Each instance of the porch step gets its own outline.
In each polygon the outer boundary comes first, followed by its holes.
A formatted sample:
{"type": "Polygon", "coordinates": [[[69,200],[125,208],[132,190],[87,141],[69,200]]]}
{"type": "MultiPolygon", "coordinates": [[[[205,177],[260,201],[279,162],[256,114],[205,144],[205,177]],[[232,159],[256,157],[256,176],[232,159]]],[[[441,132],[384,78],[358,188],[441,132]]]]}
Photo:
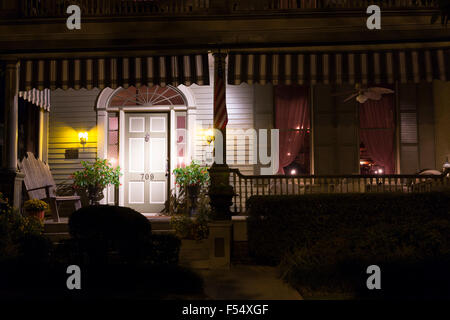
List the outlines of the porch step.
{"type": "Polygon", "coordinates": [[[70,234],[68,233],[44,233],[45,236],[51,240],[55,244],[60,242],[64,240],[70,239],[70,234]]]}
{"type": "MultiPolygon", "coordinates": [[[[68,220],[67,218],[61,218],[61,222],[55,222],[52,220],[46,220],[44,226],[44,233],[51,241],[56,243],[62,240],[68,239],[70,238],[68,220]]],[[[149,218],[152,228],[152,234],[175,234],[175,230],[172,229],[170,223],[170,217],[156,217],[154,218],[149,218]]]]}
{"type": "Polygon", "coordinates": [[[167,231],[173,232],[170,221],[171,218],[169,217],[158,216],[156,217],[148,217],[146,218],[150,221],[152,228],[152,232],[167,231]]]}
{"type": "Polygon", "coordinates": [[[68,223],[60,222],[61,223],[47,222],[44,225],[44,233],[69,233],[69,227],[68,223]]]}

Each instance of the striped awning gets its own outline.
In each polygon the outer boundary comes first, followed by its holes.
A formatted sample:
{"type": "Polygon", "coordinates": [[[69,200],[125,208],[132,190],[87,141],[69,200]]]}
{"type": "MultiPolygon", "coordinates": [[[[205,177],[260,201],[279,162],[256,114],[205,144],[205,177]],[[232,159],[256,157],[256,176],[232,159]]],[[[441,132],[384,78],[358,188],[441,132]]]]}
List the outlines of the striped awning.
{"type": "Polygon", "coordinates": [[[21,60],[20,91],[38,90],[49,89],[53,90],[60,88],[65,90],[70,88],[77,89],[84,88],[88,89],[97,88],[102,89],[106,87],[114,88],[145,85],[150,86],[157,85],[162,86],[171,85],[176,86],[183,84],[188,86],[195,83],[199,85],[209,85],[208,55],[200,54],[169,56],[129,57],[87,58],[55,59],[43,59],[21,60]]]}
{"type": "Polygon", "coordinates": [[[260,53],[244,52],[233,52],[229,53],[228,84],[237,85],[244,82],[249,84],[256,83],[263,84],[267,83],[278,84],[303,84],[328,83],[337,84],[348,83],[353,84],[357,83],[368,84],[391,84],[397,81],[401,83],[418,83],[424,81],[430,82],[434,79],[446,81],[450,79],[450,48],[433,49],[383,50],[344,52],[283,52],[260,53]]]}
{"type": "Polygon", "coordinates": [[[48,89],[41,90],[34,89],[27,91],[20,91],[18,96],[29,102],[47,111],[50,111],[50,95],[51,91],[48,89]]]}

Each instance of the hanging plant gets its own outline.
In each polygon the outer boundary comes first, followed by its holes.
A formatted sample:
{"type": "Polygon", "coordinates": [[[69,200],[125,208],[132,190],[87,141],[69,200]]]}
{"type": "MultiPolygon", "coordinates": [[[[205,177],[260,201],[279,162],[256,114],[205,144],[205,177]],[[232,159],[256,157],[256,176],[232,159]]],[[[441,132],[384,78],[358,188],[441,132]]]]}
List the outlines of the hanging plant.
{"type": "Polygon", "coordinates": [[[450,16],[450,1],[448,0],[438,0],[437,4],[440,12],[434,13],[431,19],[431,23],[433,24],[437,22],[440,17],[441,19],[441,24],[447,26],[450,16]]]}

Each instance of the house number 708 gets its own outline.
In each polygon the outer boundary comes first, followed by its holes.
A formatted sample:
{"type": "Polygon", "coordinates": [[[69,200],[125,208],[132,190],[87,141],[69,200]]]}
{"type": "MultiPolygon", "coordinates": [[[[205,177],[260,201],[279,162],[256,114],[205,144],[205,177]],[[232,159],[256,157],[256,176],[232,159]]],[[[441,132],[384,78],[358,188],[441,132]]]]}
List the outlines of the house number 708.
{"type": "Polygon", "coordinates": [[[154,175],[152,174],[141,174],[141,177],[143,181],[146,180],[152,180],[154,179],[154,175]]]}

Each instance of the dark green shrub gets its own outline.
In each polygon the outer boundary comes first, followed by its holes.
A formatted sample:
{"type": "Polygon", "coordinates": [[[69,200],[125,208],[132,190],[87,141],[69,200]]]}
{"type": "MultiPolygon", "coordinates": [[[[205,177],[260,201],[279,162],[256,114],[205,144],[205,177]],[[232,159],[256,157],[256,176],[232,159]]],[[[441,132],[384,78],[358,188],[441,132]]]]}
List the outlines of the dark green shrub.
{"type": "Polygon", "coordinates": [[[53,244],[49,239],[42,235],[32,234],[27,234],[19,239],[19,245],[18,250],[20,257],[26,261],[36,263],[40,262],[43,263],[49,260],[53,249],[53,244]]]}
{"type": "Polygon", "coordinates": [[[136,262],[143,261],[148,254],[150,249],[151,233],[151,224],[143,215],[130,208],[119,207],[115,206],[100,206],[85,207],[73,213],[69,221],[69,227],[70,233],[74,239],[78,241],[81,249],[87,253],[91,262],[96,263],[106,263],[113,252],[117,252],[120,256],[118,258],[125,262],[136,262]]]}
{"type": "Polygon", "coordinates": [[[168,234],[153,234],[151,242],[152,240],[151,265],[178,265],[180,248],[181,246],[181,240],[174,235],[168,234]]]}
{"type": "Polygon", "coordinates": [[[311,246],[298,248],[292,253],[285,255],[280,266],[283,278],[301,291],[304,296],[309,292],[325,292],[350,293],[355,297],[361,298],[370,297],[397,298],[425,298],[450,296],[450,277],[445,270],[450,268],[450,225],[449,221],[440,221],[438,225],[429,224],[413,225],[400,228],[390,225],[380,224],[364,230],[342,230],[342,234],[335,234],[330,237],[325,237],[311,246]],[[378,265],[382,271],[382,292],[370,292],[365,285],[368,276],[365,271],[369,265],[378,265]]]}
{"type": "Polygon", "coordinates": [[[450,268],[450,195],[442,193],[427,194],[366,194],[318,195],[279,197],[257,197],[250,199],[248,229],[250,254],[260,262],[280,265],[284,279],[299,289],[304,296],[309,292],[344,292],[360,298],[380,297],[387,298],[422,298],[450,296],[450,276],[445,270],[450,268]],[[366,283],[367,277],[366,270],[369,265],[379,265],[382,269],[384,286],[382,293],[367,290],[366,283]]]}
{"type": "MultiPolygon", "coordinates": [[[[297,196],[266,196],[252,197],[248,202],[248,226],[249,252],[259,263],[278,264],[284,255],[298,248],[309,248],[317,242],[327,238],[351,237],[354,232],[367,238],[372,230],[384,230],[391,228],[397,233],[404,229],[415,233],[402,233],[402,237],[413,237],[417,246],[423,245],[418,239],[425,236],[424,231],[432,236],[440,226],[443,221],[449,221],[450,195],[442,193],[426,194],[335,194],[327,195],[321,194],[297,196]],[[427,229],[414,227],[426,225],[427,229]],[[376,226],[380,228],[370,229],[376,226]]],[[[387,241],[392,248],[396,248],[396,235],[380,242],[387,241]]],[[[355,236],[357,241],[361,241],[360,236],[355,236]]]]}
{"type": "Polygon", "coordinates": [[[19,212],[8,205],[5,205],[0,211],[0,259],[7,259],[25,255],[26,254],[33,253],[27,250],[30,237],[31,237],[42,244],[47,241],[42,235],[43,229],[43,225],[41,221],[33,217],[27,217],[20,214],[19,212]]]}

